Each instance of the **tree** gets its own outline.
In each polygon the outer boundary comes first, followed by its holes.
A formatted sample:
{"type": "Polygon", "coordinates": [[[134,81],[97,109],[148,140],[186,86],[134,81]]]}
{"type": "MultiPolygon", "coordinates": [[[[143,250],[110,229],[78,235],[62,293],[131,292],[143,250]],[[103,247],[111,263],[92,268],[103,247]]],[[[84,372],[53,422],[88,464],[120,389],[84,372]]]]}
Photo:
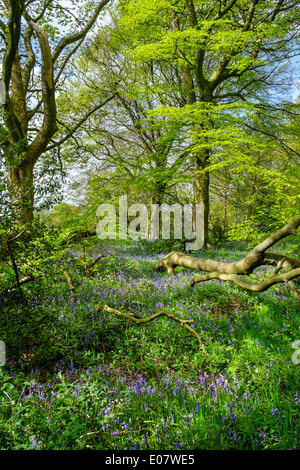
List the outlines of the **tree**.
{"type": "Polygon", "coordinates": [[[82,126],[76,136],[76,140],[69,141],[63,150],[69,161],[78,163],[80,159],[86,169],[87,161],[91,169],[89,172],[90,190],[94,184],[115,186],[117,194],[123,191],[130,192],[130,196],[141,201],[159,205],[171,199],[177,184],[190,178],[186,173],[189,163],[187,159],[189,145],[186,141],[181,124],[169,122],[163,118],[153,119],[148,114],[162,104],[178,106],[183,99],[181,91],[170,89],[169,83],[174,82],[177,71],[161,64],[156,65],[151,62],[143,64],[133,63],[122,51],[131,44],[132,38],[119,27],[112,16],[112,21],[89,41],[85,49],[85,54],[76,61],[76,81],[72,80],[60,103],[62,113],[68,113],[68,104],[71,100],[76,108],[87,96],[92,100],[104,90],[111,94],[116,94],[113,104],[94,113],[82,126]]]}
{"type": "Polygon", "coordinates": [[[69,63],[78,50],[87,34],[96,22],[100,13],[109,2],[109,0],[98,2],[91,12],[90,3],[82,11],[78,6],[75,16],[69,8],[62,6],[51,0],[41,2],[18,0],[2,0],[0,4],[2,10],[0,24],[0,38],[4,51],[2,71],[2,78],[5,88],[5,103],[2,107],[2,122],[0,128],[0,140],[2,153],[7,171],[7,180],[12,210],[20,226],[33,219],[34,185],[34,169],[37,162],[43,154],[49,150],[57,147],[74,133],[90,113],[101,107],[110,97],[98,101],[97,105],[77,121],[76,125],[65,134],[59,142],[50,142],[58,129],[56,95],[69,63]],[[70,28],[63,37],[59,37],[62,30],[70,28]],[[89,13],[89,20],[85,19],[89,13]],[[40,67],[40,73],[36,72],[40,67]]]}
{"type": "Polygon", "coordinates": [[[216,170],[212,172],[211,186],[213,195],[212,202],[214,208],[212,219],[223,219],[223,229],[227,228],[227,234],[231,239],[248,241],[254,246],[268,234],[279,229],[288,220],[292,220],[299,212],[300,207],[299,192],[299,155],[297,148],[293,148],[297,144],[298,138],[293,138],[291,132],[285,131],[284,140],[289,136],[288,149],[284,142],[278,142],[271,136],[263,136],[264,141],[269,140],[270,145],[262,146],[253,153],[253,147],[248,145],[248,141],[239,144],[240,150],[244,157],[241,161],[233,164],[225,163],[221,156],[214,158],[215,164],[210,166],[216,170]],[[214,213],[215,209],[219,215],[214,213]]]}
{"type": "Polygon", "coordinates": [[[175,2],[167,0],[158,0],[147,2],[136,0],[120,1],[120,9],[123,16],[123,24],[135,32],[131,56],[140,61],[162,61],[169,64],[177,63],[181,76],[179,80],[185,91],[185,104],[181,112],[165,106],[162,112],[172,119],[180,119],[190,123],[194,145],[191,150],[194,157],[194,203],[204,204],[205,234],[204,248],[208,246],[210,159],[215,149],[227,139],[228,144],[227,157],[232,150],[231,142],[241,139],[241,132],[235,133],[236,125],[240,126],[250,112],[259,111],[261,121],[277,107],[281,107],[281,113],[290,112],[289,106],[275,104],[272,86],[276,85],[277,77],[285,72],[281,66],[297,53],[295,44],[299,36],[299,5],[298,1],[232,0],[215,2],[200,0],[182,0],[175,2]]]}

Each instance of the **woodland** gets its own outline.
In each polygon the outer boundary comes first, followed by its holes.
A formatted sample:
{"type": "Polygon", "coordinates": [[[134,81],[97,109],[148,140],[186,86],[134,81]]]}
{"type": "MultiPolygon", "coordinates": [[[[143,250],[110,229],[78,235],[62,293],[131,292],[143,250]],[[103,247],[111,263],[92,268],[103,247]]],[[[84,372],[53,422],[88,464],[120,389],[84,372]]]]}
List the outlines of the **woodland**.
{"type": "Polygon", "coordinates": [[[300,1],[283,0],[0,0],[0,450],[74,450],[129,451],[170,450],[178,452],[212,450],[300,450],[300,71],[300,1]],[[154,232],[152,211],[141,221],[143,207],[157,210],[158,231],[154,232]],[[175,210],[189,207],[192,231],[187,234],[186,219],[175,210]],[[189,249],[192,240],[201,233],[201,248],[189,249]],[[106,217],[113,207],[115,232],[106,217]],[[124,217],[120,202],[125,200],[129,208],[124,217]],[[169,231],[165,231],[166,209],[169,208],[169,231]]]}

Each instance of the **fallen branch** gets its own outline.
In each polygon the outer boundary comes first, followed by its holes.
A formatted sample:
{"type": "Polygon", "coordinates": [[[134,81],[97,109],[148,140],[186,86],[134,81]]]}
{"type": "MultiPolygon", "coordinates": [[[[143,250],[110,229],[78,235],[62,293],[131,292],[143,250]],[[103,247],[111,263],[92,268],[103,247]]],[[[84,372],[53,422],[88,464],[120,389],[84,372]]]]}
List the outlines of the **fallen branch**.
{"type": "Polygon", "coordinates": [[[227,274],[251,274],[257,267],[270,264],[270,260],[280,260],[284,257],[286,262],[293,267],[300,267],[300,261],[295,259],[286,257],[272,253],[266,253],[266,250],[282,239],[290,235],[295,233],[300,224],[300,214],[296,219],[274,234],[269,237],[263,242],[257,246],[245,257],[239,261],[229,263],[227,262],[222,262],[210,259],[196,258],[183,253],[174,251],[167,255],[160,261],[156,264],[155,269],[159,271],[166,271],[171,274],[174,274],[174,269],[178,266],[200,271],[211,272],[217,272],[227,274]]]}
{"type": "Polygon", "coordinates": [[[258,284],[250,283],[244,280],[239,276],[235,274],[226,274],[214,272],[208,274],[195,277],[188,283],[192,288],[196,283],[203,282],[214,279],[218,279],[228,281],[232,281],[241,287],[251,291],[260,292],[266,291],[270,287],[275,284],[280,283],[284,283],[288,282],[297,277],[300,276],[300,268],[298,268],[283,274],[279,275],[273,275],[266,279],[262,281],[258,284]]]}
{"type": "Polygon", "coordinates": [[[296,219],[288,224],[280,230],[269,237],[260,244],[255,247],[247,256],[240,260],[235,262],[220,262],[212,259],[196,258],[180,252],[173,252],[167,255],[160,261],[156,264],[155,269],[159,271],[166,270],[169,274],[174,274],[174,269],[179,266],[194,270],[207,272],[207,274],[196,276],[190,281],[189,285],[193,287],[197,283],[217,279],[228,281],[233,281],[241,287],[251,291],[260,292],[267,290],[273,285],[279,283],[289,283],[295,297],[299,300],[298,294],[292,280],[300,276],[300,260],[292,258],[279,254],[266,252],[266,250],[282,239],[289,235],[297,233],[297,229],[300,225],[300,214],[296,219]],[[252,272],[261,265],[274,265],[275,269],[272,274],[266,280],[260,281],[258,277],[252,272]],[[248,282],[241,278],[240,275],[247,275],[260,282],[254,283],[248,282]],[[288,270],[286,273],[278,274],[281,269],[288,270]]]}
{"type": "Polygon", "coordinates": [[[270,264],[273,262],[274,265],[276,261],[282,261],[282,268],[287,269],[300,267],[300,260],[276,253],[267,252],[265,253],[264,254],[264,259],[263,257],[264,264],[270,264]]]}
{"type": "Polygon", "coordinates": [[[91,270],[97,262],[105,256],[102,252],[96,259],[95,259],[90,262],[87,263],[85,259],[85,256],[81,255],[80,257],[85,269],[87,277],[90,277],[91,273],[91,270]]]}
{"type": "Polygon", "coordinates": [[[75,292],[75,287],[74,287],[72,279],[68,272],[61,266],[60,265],[60,269],[63,274],[65,277],[67,281],[69,287],[70,293],[71,298],[74,298],[75,292]]]}
{"type": "Polygon", "coordinates": [[[14,289],[15,289],[24,284],[35,280],[40,278],[44,277],[44,274],[40,274],[38,275],[29,275],[24,277],[24,278],[21,279],[20,278],[18,284],[17,282],[12,285],[0,293],[0,297],[2,297],[9,292],[14,289]]]}
{"type": "Polygon", "coordinates": [[[183,325],[191,334],[197,338],[203,351],[206,356],[209,356],[205,349],[204,345],[202,344],[201,339],[198,333],[189,325],[187,323],[194,321],[192,320],[188,320],[182,319],[176,316],[171,313],[164,311],[160,311],[148,317],[143,317],[145,318],[140,317],[133,313],[128,313],[122,312],[116,309],[112,308],[105,304],[101,307],[97,306],[96,311],[99,311],[101,308],[109,313],[112,313],[116,315],[133,321],[138,324],[148,323],[148,322],[152,321],[161,316],[165,316],[183,325]]]}

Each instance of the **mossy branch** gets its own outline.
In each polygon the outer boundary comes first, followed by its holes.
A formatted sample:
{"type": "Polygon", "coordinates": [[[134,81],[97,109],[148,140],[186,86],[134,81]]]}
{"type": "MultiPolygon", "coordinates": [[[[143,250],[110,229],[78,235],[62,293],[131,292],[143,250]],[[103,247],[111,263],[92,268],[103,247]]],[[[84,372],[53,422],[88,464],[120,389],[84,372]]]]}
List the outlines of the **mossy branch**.
{"type": "Polygon", "coordinates": [[[297,268],[286,273],[279,275],[274,274],[258,284],[250,283],[242,279],[236,274],[227,274],[216,272],[209,273],[204,275],[197,276],[191,279],[189,283],[192,288],[196,283],[207,281],[214,279],[218,279],[226,281],[233,281],[242,288],[256,292],[262,292],[267,290],[275,284],[280,283],[285,283],[290,281],[295,278],[300,276],[300,268],[297,268]]]}
{"type": "Polygon", "coordinates": [[[96,309],[98,312],[101,308],[109,313],[112,313],[116,315],[133,321],[138,324],[142,324],[150,322],[156,319],[161,316],[165,316],[183,325],[193,336],[197,338],[203,351],[206,356],[209,356],[204,346],[201,341],[199,334],[188,324],[194,320],[188,320],[182,319],[178,317],[171,313],[164,311],[160,311],[154,314],[147,317],[140,317],[133,313],[122,312],[109,306],[105,304],[102,306],[98,306],[96,309]]]}
{"type": "Polygon", "coordinates": [[[277,232],[271,235],[260,244],[255,247],[248,255],[239,261],[231,262],[223,262],[210,259],[200,258],[195,258],[184,253],[176,252],[171,252],[155,265],[155,270],[162,271],[166,270],[169,273],[174,275],[174,269],[179,266],[198,271],[206,271],[207,273],[193,277],[188,284],[192,287],[197,283],[217,279],[233,282],[245,289],[256,292],[262,292],[267,290],[276,283],[289,283],[293,294],[299,303],[299,296],[293,283],[292,280],[300,276],[300,260],[292,258],[276,253],[270,253],[265,251],[276,243],[289,235],[297,233],[297,229],[300,225],[300,214],[298,217],[277,232]],[[273,272],[267,279],[260,281],[259,277],[253,273],[254,269],[264,265],[275,265],[275,268],[273,272]],[[240,275],[247,275],[259,282],[257,283],[250,283],[241,278],[240,275]],[[281,269],[289,270],[279,275],[281,269]]]}

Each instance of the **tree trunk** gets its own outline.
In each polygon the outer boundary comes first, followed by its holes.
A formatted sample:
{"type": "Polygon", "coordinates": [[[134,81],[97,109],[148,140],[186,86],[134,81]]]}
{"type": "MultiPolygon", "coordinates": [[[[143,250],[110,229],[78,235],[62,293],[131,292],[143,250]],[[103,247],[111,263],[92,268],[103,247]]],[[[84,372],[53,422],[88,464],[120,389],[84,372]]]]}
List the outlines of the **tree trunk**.
{"type": "Polygon", "coordinates": [[[33,220],[33,204],[34,200],[33,179],[33,164],[25,160],[18,166],[10,166],[8,170],[7,183],[10,196],[11,209],[19,227],[22,227],[27,222],[33,220]]]}
{"type": "MultiPolygon", "coordinates": [[[[90,18],[82,28],[61,38],[52,52],[45,27],[45,22],[51,8],[51,1],[45,3],[42,13],[38,15],[35,21],[31,18],[31,11],[26,9],[33,1],[28,2],[24,6],[24,0],[8,0],[3,2],[5,7],[3,16],[8,18],[7,25],[2,22],[1,28],[4,47],[4,54],[1,70],[1,77],[5,90],[5,99],[0,126],[1,134],[6,137],[0,142],[5,158],[8,173],[7,178],[8,190],[10,194],[11,208],[16,222],[20,226],[33,219],[33,200],[34,196],[33,181],[33,171],[34,165],[43,153],[47,151],[48,145],[57,130],[55,91],[58,85],[58,80],[68,62],[95,23],[101,11],[110,0],[103,0],[97,4],[90,18]],[[54,79],[54,66],[62,51],[67,55],[59,65],[54,79]],[[41,123],[34,137],[30,137],[29,130],[33,123],[36,128],[35,120],[41,123]],[[37,80],[35,65],[37,56],[40,70],[40,80],[37,80]],[[71,51],[66,52],[66,47],[77,42],[79,44],[71,51]],[[42,90],[36,104],[36,90],[42,90]],[[37,119],[38,113],[43,117],[37,119]]],[[[51,148],[57,147],[69,138],[95,110],[103,106],[107,100],[89,112],[57,143],[52,144],[51,148]]]]}
{"type": "Polygon", "coordinates": [[[158,184],[159,185],[156,185],[154,190],[151,196],[150,203],[150,207],[148,212],[149,216],[148,223],[148,239],[156,239],[160,238],[161,230],[161,222],[159,212],[159,208],[163,202],[165,188],[158,184]],[[159,217],[158,231],[153,229],[152,225],[152,221],[155,217],[159,217]],[[154,206],[153,208],[152,205],[156,205],[160,206],[158,208],[154,206]]]}
{"type": "Polygon", "coordinates": [[[194,168],[195,172],[194,179],[194,219],[193,221],[194,231],[196,230],[195,213],[195,205],[199,204],[204,206],[204,238],[203,249],[207,249],[210,247],[208,237],[209,211],[209,181],[210,179],[208,171],[201,173],[208,165],[209,153],[209,149],[204,149],[201,154],[202,155],[198,154],[195,158],[195,164],[194,168]]]}

